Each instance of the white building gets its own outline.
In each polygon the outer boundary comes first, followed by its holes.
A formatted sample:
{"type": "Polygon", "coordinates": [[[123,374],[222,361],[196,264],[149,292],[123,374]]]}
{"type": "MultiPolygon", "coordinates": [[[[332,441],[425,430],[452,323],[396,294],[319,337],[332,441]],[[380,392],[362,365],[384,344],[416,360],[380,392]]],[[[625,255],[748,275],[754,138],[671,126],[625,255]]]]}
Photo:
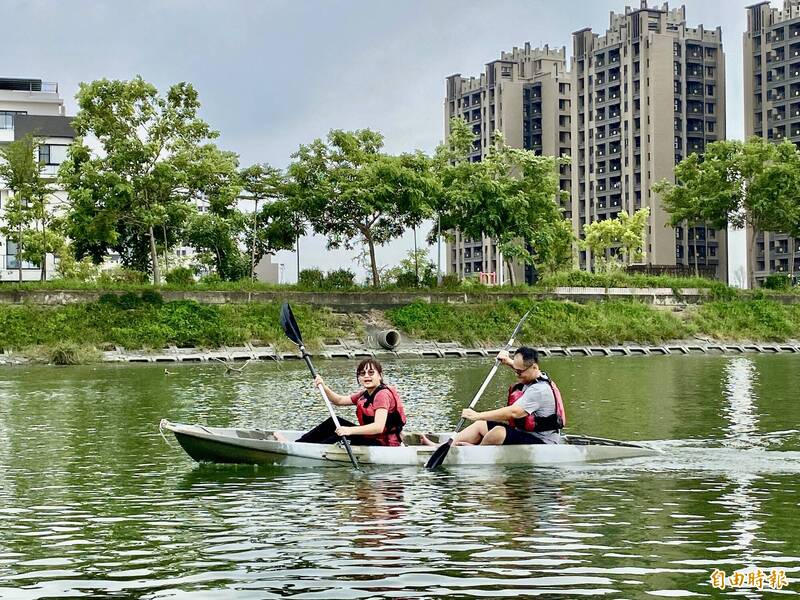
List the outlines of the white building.
{"type": "MultiPolygon", "coordinates": [[[[5,144],[22,138],[29,133],[43,139],[39,149],[39,160],[45,164],[44,175],[55,178],[59,165],[65,160],[67,151],[75,135],[70,123],[72,118],[66,116],[63,99],[59,95],[57,84],[34,79],[14,79],[0,78],[0,144],[5,144]]],[[[25,281],[40,280],[41,268],[24,261],[20,272],[16,246],[13,242],[7,242],[4,236],[0,235],[0,281],[18,281],[20,277],[25,281]]],[[[10,192],[0,180],[0,223],[2,223],[4,208],[10,192]]],[[[47,275],[49,280],[55,273],[54,256],[47,255],[47,275]]],[[[58,190],[51,201],[61,205],[66,199],[66,195],[58,190]]]]}

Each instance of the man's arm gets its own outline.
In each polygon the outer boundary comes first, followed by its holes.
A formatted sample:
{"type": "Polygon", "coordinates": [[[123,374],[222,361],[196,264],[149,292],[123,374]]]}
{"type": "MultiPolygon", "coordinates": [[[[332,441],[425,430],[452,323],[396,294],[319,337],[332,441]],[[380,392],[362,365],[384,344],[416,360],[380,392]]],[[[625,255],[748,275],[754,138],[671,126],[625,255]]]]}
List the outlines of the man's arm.
{"type": "Polygon", "coordinates": [[[515,404],[490,411],[478,412],[471,409],[463,409],[462,416],[473,421],[481,420],[490,421],[504,421],[510,419],[515,419],[524,417],[529,414],[516,402],[515,404]]]}

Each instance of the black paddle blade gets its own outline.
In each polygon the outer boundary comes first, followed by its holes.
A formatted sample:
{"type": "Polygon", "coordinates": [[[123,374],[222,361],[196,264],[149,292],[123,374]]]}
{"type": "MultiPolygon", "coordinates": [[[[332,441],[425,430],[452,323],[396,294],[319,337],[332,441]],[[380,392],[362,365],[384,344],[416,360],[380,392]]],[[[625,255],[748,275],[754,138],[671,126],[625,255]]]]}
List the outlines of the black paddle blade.
{"type": "Polygon", "coordinates": [[[443,463],[453,443],[453,437],[445,443],[441,445],[434,451],[425,465],[425,468],[429,470],[435,470],[443,463]]]}
{"type": "Polygon", "coordinates": [[[302,336],[291,309],[289,303],[285,303],[281,306],[280,317],[280,323],[287,337],[294,343],[299,346],[302,345],[302,336]]]}

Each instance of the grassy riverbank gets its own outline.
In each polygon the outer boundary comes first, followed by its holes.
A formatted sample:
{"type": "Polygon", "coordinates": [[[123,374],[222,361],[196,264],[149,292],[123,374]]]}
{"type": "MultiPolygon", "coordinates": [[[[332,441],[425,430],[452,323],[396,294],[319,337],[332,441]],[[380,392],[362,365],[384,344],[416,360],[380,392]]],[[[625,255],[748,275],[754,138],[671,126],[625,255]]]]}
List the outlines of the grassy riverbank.
{"type": "MultiPolygon", "coordinates": [[[[514,323],[530,308],[532,314],[517,340],[538,345],[610,345],[626,343],[656,344],[698,336],[722,340],[781,341],[800,338],[800,304],[783,304],[763,297],[749,299],[713,300],[678,313],[639,302],[623,300],[577,304],[569,301],[522,299],[512,299],[480,304],[453,304],[416,302],[372,315],[415,339],[439,341],[456,341],[465,345],[496,344],[505,342],[514,323]]],[[[170,346],[208,348],[242,345],[247,342],[286,349],[290,347],[278,323],[279,303],[203,304],[192,301],[165,301],[153,291],[102,296],[99,301],[60,306],[0,305],[0,348],[20,351],[31,357],[55,361],[60,352],[64,356],[58,362],[98,360],[100,351],[119,346],[132,350],[164,348],[170,346]]],[[[323,340],[341,337],[364,341],[364,321],[361,315],[335,315],[328,309],[295,304],[294,309],[309,348],[318,348],[323,340]]]]}

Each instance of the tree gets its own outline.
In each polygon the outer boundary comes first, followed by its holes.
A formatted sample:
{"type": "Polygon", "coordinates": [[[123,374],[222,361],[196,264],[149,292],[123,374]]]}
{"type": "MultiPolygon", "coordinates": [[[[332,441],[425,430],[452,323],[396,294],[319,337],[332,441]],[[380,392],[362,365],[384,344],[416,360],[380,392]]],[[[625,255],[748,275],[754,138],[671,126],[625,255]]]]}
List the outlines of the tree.
{"type": "Polygon", "coordinates": [[[510,261],[517,260],[547,269],[554,269],[564,263],[564,248],[571,247],[573,237],[570,224],[564,219],[557,200],[561,195],[557,173],[560,165],[568,163],[568,159],[537,155],[531,151],[507,147],[499,133],[495,135],[493,148],[481,162],[469,162],[468,155],[471,151],[473,134],[464,120],[455,117],[450,123],[451,132],[448,141],[437,149],[436,162],[441,182],[442,196],[436,208],[440,215],[442,230],[459,230],[468,238],[479,239],[484,235],[495,239],[499,250],[509,262],[511,284],[515,283],[510,261]]]}
{"type": "Polygon", "coordinates": [[[372,285],[380,287],[380,276],[375,254],[375,246],[385,244],[402,234],[406,228],[419,225],[430,213],[429,201],[438,192],[437,181],[431,170],[430,159],[420,152],[395,156],[382,153],[383,138],[379,133],[366,129],[352,132],[332,130],[325,141],[318,139],[308,145],[302,145],[293,156],[295,160],[289,168],[296,205],[318,234],[327,236],[329,248],[345,247],[351,250],[356,242],[363,244],[368,252],[372,285]]]}
{"type": "Polygon", "coordinates": [[[386,271],[386,277],[401,287],[416,287],[425,286],[432,287],[436,282],[436,274],[437,265],[431,261],[428,250],[424,249],[420,249],[415,251],[409,251],[406,257],[399,261],[399,265],[391,268],[386,271]]]}
{"type": "Polygon", "coordinates": [[[197,114],[200,105],[197,92],[189,83],[174,84],[163,97],[154,86],[137,77],[130,81],[102,80],[81,84],[77,97],[79,110],[72,124],[78,134],[60,171],[60,176],[69,195],[71,207],[68,217],[68,232],[80,257],[88,254],[99,262],[110,248],[120,253],[124,265],[143,270],[152,270],[154,284],[160,284],[156,232],[159,227],[163,230],[166,251],[170,243],[168,232],[182,229],[192,213],[191,199],[201,187],[224,187],[230,178],[231,154],[218,151],[213,145],[201,143],[217,136],[197,114]],[[102,152],[93,153],[85,141],[88,136],[96,138],[102,152]],[[214,164],[219,170],[207,169],[214,164]]]}
{"type": "Polygon", "coordinates": [[[585,238],[581,243],[582,247],[590,250],[596,258],[596,269],[603,271],[613,266],[616,261],[607,262],[605,255],[608,250],[617,247],[621,250],[623,264],[629,265],[634,261],[638,262],[644,260],[644,235],[650,212],[647,206],[635,212],[632,216],[623,210],[616,218],[592,222],[584,227],[585,238]]]}
{"type": "Polygon", "coordinates": [[[729,224],[736,228],[748,227],[752,229],[750,245],[750,285],[754,286],[755,257],[754,246],[756,233],[767,231],[791,234],[800,230],[800,154],[794,144],[788,141],[776,144],[755,136],[746,142],[732,141],[718,141],[707,145],[703,157],[691,154],[675,167],[675,183],[664,180],[654,185],[654,190],[661,195],[664,207],[670,213],[673,226],[685,221],[692,223],[707,223],[717,229],[725,229],[729,224]]]}
{"type": "Polygon", "coordinates": [[[243,189],[254,203],[251,227],[246,238],[246,244],[250,251],[251,262],[250,275],[251,279],[255,279],[255,265],[267,254],[273,254],[279,250],[291,249],[299,236],[305,233],[302,223],[297,217],[297,212],[291,200],[285,198],[287,189],[285,178],[280,170],[265,164],[257,164],[242,170],[239,174],[243,189]],[[259,210],[260,201],[273,201],[266,204],[259,210]]]}
{"type": "Polygon", "coordinates": [[[5,235],[7,240],[16,244],[19,281],[22,281],[22,261],[29,261],[40,265],[41,280],[45,281],[47,277],[47,254],[59,251],[64,245],[64,239],[57,229],[58,219],[53,201],[54,188],[43,174],[44,165],[38,161],[38,148],[41,141],[32,135],[27,135],[0,148],[0,179],[4,180],[12,194],[6,201],[4,215],[5,224],[0,230],[5,235]]]}

